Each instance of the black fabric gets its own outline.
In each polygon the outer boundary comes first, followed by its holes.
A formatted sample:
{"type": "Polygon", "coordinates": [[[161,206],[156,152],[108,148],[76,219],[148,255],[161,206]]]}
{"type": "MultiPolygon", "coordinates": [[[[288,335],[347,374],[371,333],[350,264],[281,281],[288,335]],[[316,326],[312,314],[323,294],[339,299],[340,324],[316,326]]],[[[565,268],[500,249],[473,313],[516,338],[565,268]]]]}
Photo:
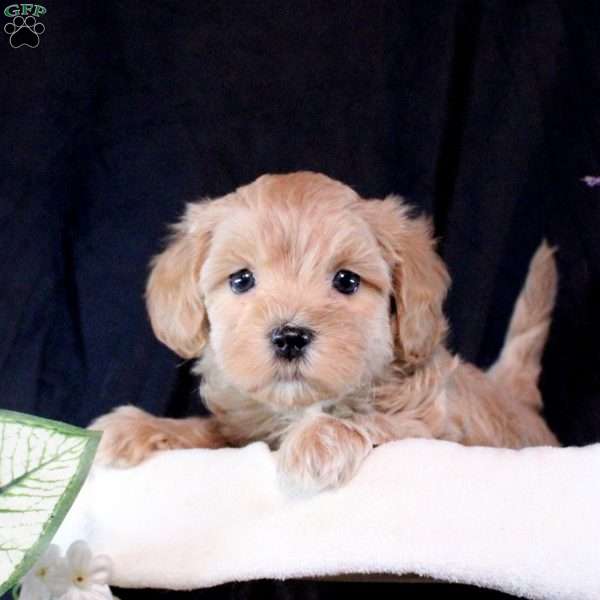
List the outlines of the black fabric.
{"type": "MultiPolygon", "coordinates": [[[[227,584],[206,590],[180,593],[178,600],[316,600],[323,598],[330,600],[345,600],[373,595],[379,600],[397,600],[401,593],[402,600],[419,600],[423,598],[469,600],[479,599],[492,600],[510,600],[518,597],[470,586],[429,582],[424,583],[372,582],[327,582],[296,580],[282,582],[261,580],[256,582],[227,584]]],[[[170,600],[170,592],[154,590],[127,590],[115,589],[114,593],[128,600],[170,600]]]]}
{"type": "Polygon", "coordinates": [[[186,201],[225,193],[265,172],[315,169],[348,183],[368,197],[400,192],[431,214],[454,281],[447,303],[453,349],[482,366],[490,365],[497,353],[530,257],[544,235],[557,246],[562,285],[541,378],[548,421],[564,444],[584,444],[600,440],[600,187],[587,187],[580,178],[599,174],[600,4],[586,1],[438,2],[368,0],[332,3],[296,2],[126,2],[106,1],[48,2],[39,47],[11,48],[7,34],[0,41],[2,60],[0,174],[0,406],[83,425],[118,404],[133,403],[158,414],[183,415],[200,410],[189,368],[153,338],[144,309],[143,292],[149,258],[160,249],[167,225],[178,217],[186,201]]]}

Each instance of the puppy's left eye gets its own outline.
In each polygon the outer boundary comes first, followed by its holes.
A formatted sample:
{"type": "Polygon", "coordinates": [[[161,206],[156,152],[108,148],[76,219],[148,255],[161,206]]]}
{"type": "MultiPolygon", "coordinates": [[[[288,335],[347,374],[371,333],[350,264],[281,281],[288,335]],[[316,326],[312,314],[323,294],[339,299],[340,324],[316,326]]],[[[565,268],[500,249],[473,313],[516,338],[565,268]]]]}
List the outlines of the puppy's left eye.
{"type": "Polygon", "coordinates": [[[359,287],[361,279],[359,275],[349,270],[340,270],[335,275],[332,282],[333,287],[341,293],[347,295],[355,293],[359,287]]]}
{"type": "Polygon", "coordinates": [[[234,293],[239,294],[246,292],[251,289],[255,285],[255,281],[254,276],[251,271],[247,269],[243,269],[234,273],[229,276],[230,287],[234,293]]]}

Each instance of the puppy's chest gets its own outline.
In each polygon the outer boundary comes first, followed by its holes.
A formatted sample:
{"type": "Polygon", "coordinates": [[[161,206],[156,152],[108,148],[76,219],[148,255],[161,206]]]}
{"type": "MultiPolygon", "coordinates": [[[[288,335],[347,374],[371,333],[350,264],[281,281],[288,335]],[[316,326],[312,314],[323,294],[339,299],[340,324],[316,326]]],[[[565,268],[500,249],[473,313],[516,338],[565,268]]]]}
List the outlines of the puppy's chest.
{"type": "Polygon", "coordinates": [[[219,421],[221,432],[232,445],[242,445],[254,441],[265,441],[271,448],[276,449],[287,432],[300,420],[321,414],[325,414],[342,419],[350,419],[369,410],[367,401],[361,402],[355,399],[339,400],[329,400],[318,402],[306,407],[290,408],[274,408],[245,397],[230,393],[226,396],[216,395],[207,395],[204,399],[207,406],[219,421]]]}

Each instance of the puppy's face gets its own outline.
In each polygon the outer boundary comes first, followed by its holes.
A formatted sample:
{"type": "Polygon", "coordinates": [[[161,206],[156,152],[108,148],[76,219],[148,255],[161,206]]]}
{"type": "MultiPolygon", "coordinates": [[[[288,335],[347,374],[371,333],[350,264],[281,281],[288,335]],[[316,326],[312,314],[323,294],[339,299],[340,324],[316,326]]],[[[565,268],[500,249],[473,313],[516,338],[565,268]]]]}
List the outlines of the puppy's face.
{"type": "Polygon", "coordinates": [[[232,384],[246,393],[265,401],[290,405],[343,395],[381,371],[392,360],[392,338],[389,324],[390,292],[389,268],[382,256],[373,233],[352,207],[352,201],[345,189],[326,181],[292,186],[275,179],[244,190],[239,194],[246,200],[232,201],[230,213],[215,228],[210,248],[200,273],[200,287],[203,291],[209,329],[208,343],[224,374],[232,384]]]}
{"type": "Polygon", "coordinates": [[[422,361],[439,341],[444,329],[441,306],[447,283],[446,272],[433,251],[426,223],[408,218],[399,200],[365,201],[347,187],[324,176],[309,172],[280,176],[265,176],[223,198],[190,205],[171,245],[155,261],[146,296],[156,336],[185,358],[209,354],[211,367],[219,370],[223,383],[256,400],[280,406],[304,406],[321,400],[341,398],[382,375],[395,358],[409,362],[422,361]]]}

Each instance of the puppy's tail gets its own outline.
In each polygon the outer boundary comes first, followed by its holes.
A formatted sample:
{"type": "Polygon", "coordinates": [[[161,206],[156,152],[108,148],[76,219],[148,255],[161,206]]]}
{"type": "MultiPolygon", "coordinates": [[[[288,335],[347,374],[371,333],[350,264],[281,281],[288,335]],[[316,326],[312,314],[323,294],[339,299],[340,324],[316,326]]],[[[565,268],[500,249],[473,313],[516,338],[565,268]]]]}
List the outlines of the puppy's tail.
{"type": "Polygon", "coordinates": [[[541,407],[541,399],[537,386],[541,365],[542,352],[547,339],[557,291],[558,276],[553,249],[544,240],[537,250],[531,261],[527,278],[516,303],[502,350],[499,358],[488,372],[489,376],[497,380],[515,392],[515,398],[538,408],[541,407]]]}

